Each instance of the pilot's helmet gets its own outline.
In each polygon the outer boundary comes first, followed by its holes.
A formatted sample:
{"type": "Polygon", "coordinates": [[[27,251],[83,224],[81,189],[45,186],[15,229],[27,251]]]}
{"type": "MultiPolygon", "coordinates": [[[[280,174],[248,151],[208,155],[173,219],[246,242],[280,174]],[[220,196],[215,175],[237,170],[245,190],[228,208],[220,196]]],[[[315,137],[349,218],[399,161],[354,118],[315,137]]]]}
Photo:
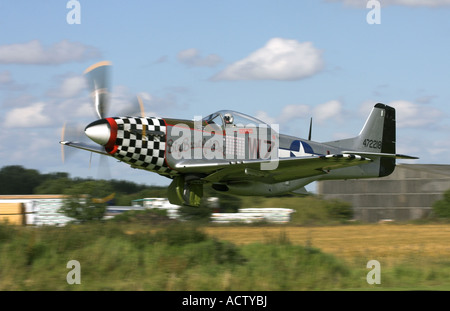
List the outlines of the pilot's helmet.
{"type": "Polygon", "coordinates": [[[226,113],[224,116],[224,120],[226,124],[232,124],[233,122],[233,117],[230,113],[226,113]]]}

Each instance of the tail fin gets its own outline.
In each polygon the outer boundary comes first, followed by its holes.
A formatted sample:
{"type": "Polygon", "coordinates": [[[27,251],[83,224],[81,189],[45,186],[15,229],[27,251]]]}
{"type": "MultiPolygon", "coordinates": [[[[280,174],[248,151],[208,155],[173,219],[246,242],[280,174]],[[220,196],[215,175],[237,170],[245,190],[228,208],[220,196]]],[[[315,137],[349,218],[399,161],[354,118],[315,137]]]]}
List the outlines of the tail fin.
{"type": "Polygon", "coordinates": [[[396,150],[396,133],[395,108],[379,103],[374,106],[374,107],[359,135],[354,140],[354,144],[352,149],[356,150],[382,153],[395,154],[396,150]]]}
{"type": "Polygon", "coordinates": [[[326,143],[349,151],[342,151],[342,153],[356,154],[371,158],[375,160],[379,158],[379,176],[381,177],[389,175],[395,170],[395,158],[412,159],[418,159],[415,157],[406,156],[396,154],[396,132],[395,109],[387,105],[377,103],[372,110],[361,131],[357,137],[326,143]]]}
{"type": "MultiPolygon", "coordinates": [[[[371,153],[377,153],[395,155],[396,153],[396,132],[395,109],[392,107],[379,103],[377,103],[374,107],[359,135],[355,138],[353,150],[364,151],[371,153]]],[[[379,176],[381,177],[389,175],[395,170],[395,157],[390,157],[381,157],[380,160],[379,176]]]]}

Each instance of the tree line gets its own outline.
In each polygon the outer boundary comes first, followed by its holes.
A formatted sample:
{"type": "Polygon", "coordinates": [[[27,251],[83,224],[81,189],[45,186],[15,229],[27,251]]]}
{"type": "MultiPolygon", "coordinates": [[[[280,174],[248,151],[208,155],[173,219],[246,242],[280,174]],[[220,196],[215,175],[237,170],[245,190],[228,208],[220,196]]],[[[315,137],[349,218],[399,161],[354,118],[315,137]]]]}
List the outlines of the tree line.
{"type": "Polygon", "coordinates": [[[96,180],[89,178],[78,178],[80,177],[71,178],[69,174],[65,172],[59,172],[44,174],[34,169],[29,169],[19,165],[14,165],[10,166],[5,166],[0,169],[0,195],[18,195],[41,194],[68,194],[74,190],[85,189],[85,191],[91,192],[94,197],[102,198],[115,192],[116,205],[129,205],[131,201],[128,200],[130,196],[141,195],[144,197],[166,197],[166,191],[167,187],[139,184],[130,181],[120,180],[96,180]],[[118,204],[117,200],[122,202],[127,204],[118,204]]]}
{"type": "MultiPolygon", "coordinates": [[[[34,169],[29,169],[19,165],[14,165],[10,166],[5,166],[0,169],[0,195],[57,194],[73,196],[77,196],[83,194],[88,195],[93,198],[104,198],[114,193],[114,200],[108,205],[127,206],[131,205],[132,200],[145,198],[156,197],[167,198],[167,186],[162,186],[139,184],[130,181],[122,180],[99,180],[88,178],[71,177],[67,172],[59,172],[44,174],[34,169]]],[[[208,197],[214,196],[219,198],[219,209],[222,211],[235,212],[241,207],[241,199],[238,197],[219,193],[211,189],[205,188],[203,201],[206,201],[208,197]]],[[[210,209],[185,207],[185,208],[193,218],[201,218],[210,213],[210,209]]],[[[206,207],[206,202],[202,202],[201,207],[206,207]]]]}

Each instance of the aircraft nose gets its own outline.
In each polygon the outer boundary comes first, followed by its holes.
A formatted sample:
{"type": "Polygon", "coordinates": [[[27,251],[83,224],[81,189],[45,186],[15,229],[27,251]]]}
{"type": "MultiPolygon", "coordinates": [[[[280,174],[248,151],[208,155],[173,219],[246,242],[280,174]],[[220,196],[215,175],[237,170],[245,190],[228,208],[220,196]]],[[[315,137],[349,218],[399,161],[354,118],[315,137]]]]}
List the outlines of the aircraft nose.
{"type": "Polygon", "coordinates": [[[111,135],[111,131],[110,126],[107,120],[106,119],[103,119],[92,122],[85,128],[85,133],[90,139],[99,144],[105,146],[108,142],[110,139],[111,135]]]}

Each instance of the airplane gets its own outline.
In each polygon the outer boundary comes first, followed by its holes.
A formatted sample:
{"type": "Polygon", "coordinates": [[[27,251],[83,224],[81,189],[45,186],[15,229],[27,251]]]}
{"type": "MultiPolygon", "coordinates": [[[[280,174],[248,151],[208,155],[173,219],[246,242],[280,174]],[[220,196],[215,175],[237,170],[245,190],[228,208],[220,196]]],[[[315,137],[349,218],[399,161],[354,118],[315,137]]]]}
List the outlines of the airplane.
{"type": "Polygon", "coordinates": [[[308,139],[278,133],[278,125],[270,125],[240,112],[228,110],[220,110],[201,119],[195,120],[153,117],[147,117],[143,112],[142,100],[138,99],[141,109],[141,116],[132,116],[108,117],[109,93],[108,78],[111,62],[103,61],[91,66],[85,71],[98,119],[86,126],[84,132],[96,145],[64,140],[59,142],[64,146],[68,146],[112,157],[135,168],[157,173],[172,180],[168,188],[168,199],[172,204],[192,206],[200,206],[204,187],[211,187],[217,191],[229,194],[249,196],[273,196],[292,193],[302,195],[307,194],[305,186],[312,182],[320,180],[371,178],[388,176],[394,171],[397,159],[418,159],[417,157],[396,154],[396,131],[395,108],[379,103],[375,104],[362,129],[357,136],[345,139],[320,143],[311,140],[311,121],[308,139]]]}

